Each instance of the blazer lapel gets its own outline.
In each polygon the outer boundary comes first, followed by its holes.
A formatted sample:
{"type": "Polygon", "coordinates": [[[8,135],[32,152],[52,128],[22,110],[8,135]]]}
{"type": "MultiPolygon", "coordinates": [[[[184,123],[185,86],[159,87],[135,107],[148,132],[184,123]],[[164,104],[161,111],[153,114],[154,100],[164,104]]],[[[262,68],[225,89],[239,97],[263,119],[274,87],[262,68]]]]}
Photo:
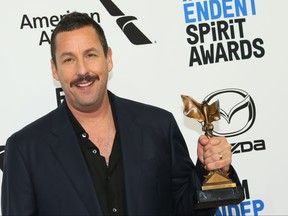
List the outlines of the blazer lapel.
{"type": "Polygon", "coordinates": [[[86,162],[82,154],[78,141],[63,105],[61,104],[55,116],[54,123],[54,127],[52,127],[52,130],[55,135],[55,141],[51,143],[51,147],[55,155],[71,183],[71,184],[77,192],[80,198],[88,210],[91,215],[103,215],[94,187],[86,162]]]}
{"type": "Polygon", "coordinates": [[[116,97],[113,102],[115,109],[117,120],[117,127],[119,131],[122,155],[123,159],[124,175],[125,187],[126,195],[127,215],[137,215],[138,210],[139,192],[139,186],[141,174],[141,169],[142,158],[141,154],[142,148],[142,131],[139,125],[135,121],[132,113],[128,113],[116,97]]]}

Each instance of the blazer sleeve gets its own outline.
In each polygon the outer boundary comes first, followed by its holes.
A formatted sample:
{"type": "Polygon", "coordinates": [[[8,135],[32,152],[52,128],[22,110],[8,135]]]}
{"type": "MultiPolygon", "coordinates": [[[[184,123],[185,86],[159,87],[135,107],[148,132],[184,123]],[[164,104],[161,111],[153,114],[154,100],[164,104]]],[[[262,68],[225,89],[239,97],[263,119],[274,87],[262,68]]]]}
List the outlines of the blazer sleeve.
{"type": "MultiPolygon", "coordinates": [[[[175,206],[176,215],[215,215],[217,208],[207,209],[195,210],[195,201],[194,197],[196,190],[200,190],[204,180],[204,177],[207,173],[201,164],[201,162],[197,159],[196,167],[190,158],[188,149],[182,134],[174,118],[175,117],[171,117],[170,132],[170,140],[172,159],[172,188],[175,206]]],[[[238,184],[236,185],[240,185],[239,179],[233,167],[231,165],[230,174],[230,178],[238,184]]]]}
{"type": "Polygon", "coordinates": [[[24,160],[23,156],[19,150],[16,142],[13,142],[13,138],[10,137],[7,141],[6,144],[4,156],[4,164],[2,184],[2,193],[1,197],[2,207],[2,215],[36,215],[34,194],[31,180],[29,176],[29,168],[27,164],[24,160]]]}

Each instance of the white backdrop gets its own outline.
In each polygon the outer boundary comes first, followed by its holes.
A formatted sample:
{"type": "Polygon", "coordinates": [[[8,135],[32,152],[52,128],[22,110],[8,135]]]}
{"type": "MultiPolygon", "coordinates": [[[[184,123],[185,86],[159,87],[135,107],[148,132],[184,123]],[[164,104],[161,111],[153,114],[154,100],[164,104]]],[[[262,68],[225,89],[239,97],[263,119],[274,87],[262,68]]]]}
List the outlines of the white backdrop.
{"type": "Polygon", "coordinates": [[[132,1],[116,0],[112,1],[124,14],[115,16],[110,15],[102,3],[111,0],[61,1],[12,0],[8,1],[1,0],[0,15],[1,36],[0,45],[1,72],[2,81],[0,86],[1,98],[0,146],[4,146],[7,139],[12,133],[57,107],[57,99],[55,90],[60,85],[53,80],[50,68],[49,37],[60,16],[76,10],[82,12],[98,14],[97,20],[105,30],[109,44],[113,51],[114,69],[110,75],[109,89],[117,95],[162,107],[173,113],[187,142],[192,159],[196,160],[196,142],[201,131],[199,123],[184,116],[180,94],[186,94],[191,96],[200,102],[209,94],[212,101],[219,98],[221,107],[227,114],[231,111],[229,125],[224,116],[215,124],[217,132],[227,134],[231,132],[236,135],[227,138],[233,145],[233,164],[237,170],[241,179],[246,185],[246,199],[238,206],[221,207],[215,215],[287,215],[286,198],[288,176],[285,171],[287,167],[286,153],[288,149],[285,137],[287,127],[288,115],[286,109],[288,105],[287,99],[287,40],[288,36],[286,12],[288,2],[283,0],[270,1],[248,0],[179,1],[173,0],[136,0],[132,1]],[[135,24],[138,28],[151,42],[150,44],[134,45],[117,25],[116,20],[126,16],[136,17],[130,23],[135,24]],[[202,59],[201,49],[208,50],[213,49],[218,54],[206,64],[198,65],[202,59]],[[207,10],[206,16],[198,17],[199,6],[210,8],[211,3],[214,10],[207,10]],[[203,43],[197,41],[199,25],[205,34],[203,43]],[[190,60],[194,60],[193,67],[190,60]]]}

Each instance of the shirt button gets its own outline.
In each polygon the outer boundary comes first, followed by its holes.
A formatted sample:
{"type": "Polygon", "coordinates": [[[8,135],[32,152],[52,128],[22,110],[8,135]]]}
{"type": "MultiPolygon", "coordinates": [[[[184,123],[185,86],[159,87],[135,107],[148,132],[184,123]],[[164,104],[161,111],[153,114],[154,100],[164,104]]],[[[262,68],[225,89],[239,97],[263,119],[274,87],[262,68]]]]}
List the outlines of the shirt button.
{"type": "Polygon", "coordinates": [[[91,151],[93,152],[91,153],[97,154],[97,150],[95,149],[91,151]]]}
{"type": "Polygon", "coordinates": [[[112,208],[112,212],[115,213],[117,212],[117,209],[116,208],[112,208]]]}
{"type": "Polygon", "coordinates": [[[86,138],[87,136],[87,134],[86,133],[82,133],[82,138],[86,138]]]}

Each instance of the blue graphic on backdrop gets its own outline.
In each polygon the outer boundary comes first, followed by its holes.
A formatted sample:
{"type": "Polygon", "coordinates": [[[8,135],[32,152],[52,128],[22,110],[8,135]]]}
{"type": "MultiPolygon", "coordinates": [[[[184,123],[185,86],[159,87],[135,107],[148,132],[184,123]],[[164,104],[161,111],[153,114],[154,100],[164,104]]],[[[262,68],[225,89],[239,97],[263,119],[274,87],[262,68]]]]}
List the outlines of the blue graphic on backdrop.
{"type": "Polygon", "coordinates": [[[256,5],[254,0],[196,0],[183,0],[183,5],[185,22],[187,25],[186,30],[187,36],[187,41],[191,48],[190,55],[189,66],[210,64],[217,63],[221,61],[227,62],[230,61],[249,59],[253,57],[258,58],[262,58],[265,54],[265,50],[263,46],[264,42],[262,38],[248,39],[245,36],[245,25],[247,21],[247,17],[256,15],[256,5]]]}
{"type": "Polygon", "coordinates": [[[243,180],[242,185],[244,187],[245,193],[245,197],[246,199],[238,205],[223,206],[219,207],[215,215],[216,216],[246,216],[251,215],[258,216],[260,212],[262,212],[264,210],[265,204],[263,200],[259,199],[251,199],[249,190],[248,181],[249,180],[243,180]]]}

